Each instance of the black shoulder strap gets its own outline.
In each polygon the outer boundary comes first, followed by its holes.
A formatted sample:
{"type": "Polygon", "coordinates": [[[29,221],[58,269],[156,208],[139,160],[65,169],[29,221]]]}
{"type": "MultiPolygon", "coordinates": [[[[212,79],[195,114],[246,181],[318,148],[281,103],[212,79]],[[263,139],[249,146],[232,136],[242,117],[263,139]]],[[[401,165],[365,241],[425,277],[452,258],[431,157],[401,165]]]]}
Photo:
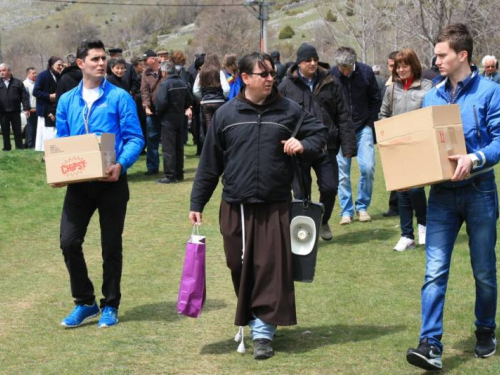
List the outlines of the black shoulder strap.
{"type": "Polygon", "coordinates": [[[303,109],[302,108],[301,113],[299,119],[293,132],[291,136],[291,137],[295,138],[297,135],[304,120],[306,115],[306,111],[303,109]]]}
{"type": "MultiPolygon", "coordinates": [[[[292,156],[292,162],[294,167],[295,177],[299,180],[300,186],[300,190],[301,188],[304,198],[304,202],[310,202],[311,198],[310,194],[307,189],[302,170],[300,166],[302,162],[299,155],[292,156]]],[[[304,120],[307,112],[302,108],[300,116],[294,131],[291,136],[291,137],[295,138],[297,135],[304,120]]]]}

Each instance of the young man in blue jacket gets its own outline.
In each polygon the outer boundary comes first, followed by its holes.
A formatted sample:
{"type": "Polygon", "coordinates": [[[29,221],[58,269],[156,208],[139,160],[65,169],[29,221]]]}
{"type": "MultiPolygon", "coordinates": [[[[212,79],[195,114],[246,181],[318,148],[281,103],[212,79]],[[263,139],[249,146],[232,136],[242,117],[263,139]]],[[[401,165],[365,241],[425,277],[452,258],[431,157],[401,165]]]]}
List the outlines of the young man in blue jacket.
{"type": "MultiPolygon", "coordinates": [[[[135,103],[129,94],[106,81],[104,77],[106,73],[106,56],[104,44],[99,40],[86,40],[81,43],[77,51],[77,63],[82,71],[83,79],[77,87],[66,93],[59,99],[56,118],[57,136],[62,137],[80,135],[88,133],[115,133],[116,163],[106,170],[108,177],[99,181],[76,183],[68,186],[62,212],[60,235],[60,244],[70,277],[71,289],[76,305],[74,309],[60,324],[66,327],[77,327],[86,320],[102,313],[98,327],[109,327],[118,323],[118,309],[121,297],[120,284],[122,269],[122,236],[129,193],[126,171],[138,158],[144,144],[144,140],[140,126],[135,103]],[[100,309],[96,302],[93,285],[89,278],[83,253],[82,246],[89,222],[96,209],[99,212],[103,263],[103,281],[102,290],[104,297],[100,302],[100,309]]],[[[65,184],[57,184],[53,187],[61,187],[65,184]]]]}
{"type": "Polygon", "coordinates": [[[422,326],[418,348],[407,350],[407,361],[413,365],[430,370],[441,369],[443,322],[444,303],[454,244],[461,226],[465,222],[469,239],[471,262],[476,287],[475,320],[477,340],[475,350],[476,357],[485,358],[493,355],[496,349],[495,320],[497,301],[496,259],[495,248],[497,235],[496,224],[498,217],[498,200],[493,167],[500,159],[500,86],[480,76],[476,68],[470,65],[473,48],[472,37],[464,24],[453,24],[443,28],[437,38],[434,50],[441,76],[435,79],[436,86],[424,97],[423,106],[459,104],[468,154],[449,156],[457,165],[452,180],[431,186],[427,212],[426,267],[425,280],[421,291],[422,307],[422,326]]]}

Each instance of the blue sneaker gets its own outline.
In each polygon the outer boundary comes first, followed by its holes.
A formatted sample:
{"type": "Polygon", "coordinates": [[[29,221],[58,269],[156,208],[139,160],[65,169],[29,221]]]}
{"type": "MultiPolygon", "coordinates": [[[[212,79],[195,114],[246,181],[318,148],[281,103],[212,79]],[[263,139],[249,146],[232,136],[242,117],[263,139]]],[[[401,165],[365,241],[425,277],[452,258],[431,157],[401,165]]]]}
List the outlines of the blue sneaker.
{"type": "Polygon", "coordinates": [[[70,328],[78,327],[79,326],[88,319],[98,316],[100,312],[100,310],[95,301],[93,305],[76,305],[74,309],[67,317],[62,320],[61,325],[70,328]]]}
{"type": "Polygon", "coordinates": [[[98,327],[100,328],[104,328],[116,325],[118,322],[118,311],[117,309],[110,306],[105,306],[102,311],[102,314],[100,319],[98,323],[98,327]]]}

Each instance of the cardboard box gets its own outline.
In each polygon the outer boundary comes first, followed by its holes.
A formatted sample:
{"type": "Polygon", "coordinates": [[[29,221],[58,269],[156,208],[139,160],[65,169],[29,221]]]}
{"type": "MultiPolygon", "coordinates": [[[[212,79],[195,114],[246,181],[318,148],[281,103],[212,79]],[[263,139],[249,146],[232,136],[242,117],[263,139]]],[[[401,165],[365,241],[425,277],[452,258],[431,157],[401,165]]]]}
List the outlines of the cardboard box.
{"type": "Polygon", "coordinates": [[[445,105],[428,107],[413,111],[376,122],[375,128],[387,191],[423,186],[440,182],[451,179],[456,167],[456,162],[449,161],[448,156],[459,154],[467,154],[460,112],[458,105],[445,105]]]}
{"type": "Polygon", "coordinates": [[[90,134],[52,139],[44,142],[47,183],[73,183],[87,181],[96,180],[106,177],[105,170],[116,162],[115,144],[115,134],[103,133],[100,137],[95,134],[90,134]]]}

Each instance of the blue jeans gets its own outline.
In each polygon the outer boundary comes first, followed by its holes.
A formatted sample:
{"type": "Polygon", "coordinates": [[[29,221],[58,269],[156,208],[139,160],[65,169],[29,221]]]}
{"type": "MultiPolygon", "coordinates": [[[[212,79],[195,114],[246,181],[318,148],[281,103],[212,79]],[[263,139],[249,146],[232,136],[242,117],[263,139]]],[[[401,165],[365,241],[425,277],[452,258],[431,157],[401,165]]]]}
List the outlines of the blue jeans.
{"type": "Polygon", "coordinates": [[[417,219],[417,223],[426,227],[426,221],[427,205],[426,196],[424,188],[415,188],[402,192],[397,192],[398,210],[400,218],[401,235],[414,240],[413,217],[413,211],[415,211],[415,215],[417,219]]]}
{"type": "Polygon", "coordinates": [[[146,116],[147,130],[147,160],[146,162],[148,171],[158,171],[160,162],[159,153],[159,145],[160,141],[161,131],[160,121],[157,115],[146,116]]]}
{"type": "MultiPolygon", "coordinates": [[[[358,190],[357,199],[355,203],[355,207],[357,211],[367,211],[371,202],[373,187],[375,164],[374,143],[372,129],[367,126],[356,133],[358,150],[357,155],[360,173],[360,177],[358,185],[358,190]]],[[[351,158],[343,157],[341,150],[337,155],[337,159],[339,170],[339,187],[338,192],[341,209],[341,216],[354,216],[354,209],[351,185],[350,177],[351,169],[351,158]]]]}
{"type": "Polygon", "coordinates": [[[260,338],[268,339],[272,341],[277,328],[276,326],[269,324],[263,321],[253,314],[254,320],[249,321],[249,326],[251,330],[251,339],[254,340],[260,338]]]}
{"type": "Polygon", "coordinates": [[[474,179],[468,186],[452,188],[445,188],[440,185],[432,186],[429,197],[427,219],[426,246],[426,266],[425,281],[421,291],[422,305],[422,324],[420,340],[427,336],[430,343],[434,344],[442,349],[441,341],[443,332],[443,310],[453,248],[461,226],[465,222],[468,236],[471,262],[476,288],[476,299],[475,306],[476,326],[496,328],[495,319],[497,303],[497,290],[495,245],[497,237],[496,228],[496,222],[498,218],[498,196],[494,176],[474,179]]]}

